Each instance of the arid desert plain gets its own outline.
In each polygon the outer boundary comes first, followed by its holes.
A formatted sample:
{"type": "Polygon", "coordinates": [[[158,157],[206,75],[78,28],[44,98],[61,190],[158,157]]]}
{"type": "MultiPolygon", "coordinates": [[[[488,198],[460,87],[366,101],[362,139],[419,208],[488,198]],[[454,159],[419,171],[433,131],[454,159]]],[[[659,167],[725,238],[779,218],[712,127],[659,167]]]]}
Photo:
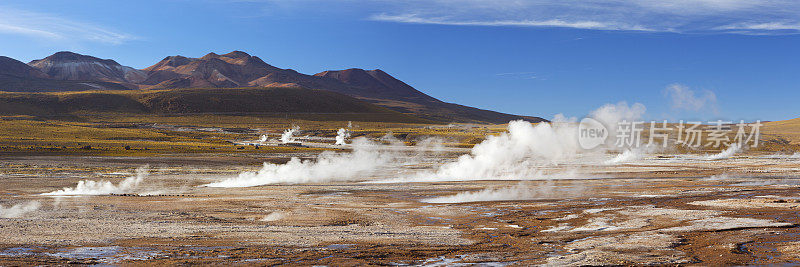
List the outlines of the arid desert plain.
{"type": "Polygon", "coordinates": [[[113,122],[37,122],[20,118],[3,120],[4,129],[39,129],[31,132],[3,132],[1,172],[0,265],[105,264],[373,265],[485,265],[489,266],[558,265],[764,265],[800,263],[800,194],[800,157],[791,143],[770,146],[770,127],[766,127],[762,148],[719,151],[686,151],[672,148],[624,153],[605,151],[573,153],[547,139],[547,131],[558,132],[555,125],[515,122],[508,125],[421,125],[356,122],[323,122],[277,119],[278,123],[249,122],[240,124],[221,118],[217,128],[164,117],[161,123],[113,122]]]}

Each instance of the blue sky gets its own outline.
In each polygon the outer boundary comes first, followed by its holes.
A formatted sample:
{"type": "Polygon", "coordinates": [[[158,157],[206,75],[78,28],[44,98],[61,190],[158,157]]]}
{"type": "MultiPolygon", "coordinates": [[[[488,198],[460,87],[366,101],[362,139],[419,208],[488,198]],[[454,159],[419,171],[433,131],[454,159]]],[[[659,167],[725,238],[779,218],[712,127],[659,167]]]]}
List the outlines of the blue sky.
{"type": "Polygon", "coordinates": [[[648,118],[724,120],[780,120],[800,117],[800,5],[797,1],[695,0],[528,0],[426,0],[284,0],[58,1],[0,1],[0,54],[28,62],[64,50],[114,59],[122,64],[142,69],[169,55],[199,57],[209,52],[223,53],[241,49],[275,66],[312,74],[326,70],[356,67],[367,69],[380,68],[420,90],[445,101],[506,112],[551,118],[558,113],[579,117],[605,103],[636,102],[646,104],[648,118]]]}

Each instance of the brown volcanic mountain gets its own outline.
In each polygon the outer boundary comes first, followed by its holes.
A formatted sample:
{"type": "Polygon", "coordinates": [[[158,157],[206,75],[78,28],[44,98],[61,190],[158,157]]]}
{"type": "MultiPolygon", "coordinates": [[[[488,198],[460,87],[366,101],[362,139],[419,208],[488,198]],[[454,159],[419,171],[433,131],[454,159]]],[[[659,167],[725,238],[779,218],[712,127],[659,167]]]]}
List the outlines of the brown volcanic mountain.
{"type": "Polygon", "coordinates": [[[440,121],[466,121],[500,123],[521,119],[533,122],[546,121],[538,117],[522,116],[507,114],[444,102],[429,96],[419,91],[407,84],[378,69],[368,71],[360,69],[348,69],[339,71],[327,71],[316,74],[315,76],[331,78],[360,89],[361,94],[355,96],[385,107],[403,112],[412,113],[423,118],[440,121]]]}
{"type": "Polygon", "coordinates": [[[278,69],[267,64],[257,57],[251,56],[243,52],[235,51],[224,55],[218,55],[214,53],[210,53],[200,58],[188,58],[180,56],[168,57],[156,64],[143,70],[150,72],[150,76],[144,83],[154,85],[152,88],[199,87],[235,87],[248,86],[251,81],[262,77],[278,69]]]}
{"type": "Polygon", "coordinates": [[[5,91],[24,92],[61,91],[76,91],[106,89],[128,89],[118,84],[98,81],[65,81],[52,79],[49,75],[39,70],[24,63],[8,57],[0,56],[0,90],[5,91]]]}
{"type": "Polygon", "coordinates": [[[113,60],[107,59],[100,59],[95,57],[69,52],[58,52],[43,59],[31,61],[28,65],[38,69],[54,79],[60,80],[83,81],[102,81],[135,84],[141,82],[147,78],[147,72],[122,65],[113,60]]]}
{"type": "Polygon", "coordinates": [[[368,70],[354,68],[350,69],[337,71],[324,71],[313,76],[335,79],[351,86],[359,88],[359,97],[381,99],[388,99],[405,101],[415,103],[436,103],[440,101],[421,92],[379,69],[366,71],[368,70]]]}
{"type": "Polygon", "coordinates": [[[145,69],[151,76],[143,83],[154,89],[164,88],[229,87],[298,86],[315,89],[322,89],[341,93],[405,113],[410,113],[428,119],[444,121],[505,123],[510,120],[521,119],[537,122],[544,120],[536,117],[517,116],[442,102],[419,91],[405,83],[380,70],[351,69],[339,71],[326,71],[312,76],[300,73],[290,69],[282,69],[269,65],[259,58],[240,51],[235,51],[230,53],[221,55],[210,53],[200,58],[189,58],[181,56],[171,56],[152,66],[145,69]]]}
{"type": "Polygon", "coordinates": [[[149,89],[213,87],[221,88],[236,87],[294,86],[300,86],[315,89],[321,89],[353,95],[354,89],[336,80],[302,74],[290,69],[282,69],[269,65],[259,58],[240,51],[234,51],[230,53],[221,55],[210,53],[200,58],[189,58],[181,56],[171,56],[166,58],[154,65],[144,69],[149,72],[149,78],[142,84],[149,85],[149,89]]]}
{"type": "MultiPolygon", "coordinates": [[[[338,71],[327,71],[312,75],[306,75],[290,69],[282,69],[269,65],[259,58],[240,51],[234,51],[223,55],[211,53],[199,58],[192,58],[180,56],[170,56],[147,68],[139,70],[123,66],[114,61],[68,52],[60,52],[41,60],[35,60],[28,64],[38,69],[46,76],[35,79],[42,84],[31,84],[31,78],[20,78],[16,76],[0,77],[0,90],[9,91],[55,91],[139,88],[144,89],[210,88],[257,87],[299,87],[331,91],[353,97],[397,111],[426,119],[444,122],[479,122],[504,123],[513,120],[522,119],[535,122],[544,121],[540,118],[507,114],[474,108],[443,102],[424,93],[380,70],[351,69],[338,71]]],[[[26,70],[33,75],[40,72],[26,70]]],[[[14,73],[25,73],[24,68],[14,73]]],[[[21,68],[17,63],[15,69],[21,68]]]]}
{"type": "Polygon", "coordinates": [[[49,76],[35,68],[31,67],[24,63],[8,57],[0,56],[0,75],[5,75],[18,77],[23,78],[39,78],[44,79],[49,78],[49,76]]]}

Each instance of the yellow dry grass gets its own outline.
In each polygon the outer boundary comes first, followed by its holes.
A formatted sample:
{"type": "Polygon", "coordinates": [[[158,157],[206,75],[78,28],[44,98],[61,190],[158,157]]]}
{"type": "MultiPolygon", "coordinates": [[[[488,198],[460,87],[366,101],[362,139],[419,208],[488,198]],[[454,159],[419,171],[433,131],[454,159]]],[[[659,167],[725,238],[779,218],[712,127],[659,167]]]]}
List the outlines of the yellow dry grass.
{"type": "Polygon", "coordinates": [[[376,138],[389,135],[405,140],[409,145],[429,137],[440,138],[446,146],[469,147],[483,140],[486,135],[505,131],[505,125],[444,126],[440,125],[352,121],[342,120],[326,120],[306,119],[304,114],[290,114],[285,116],[227,115],[155,115],[103,114],[79,115],[68,120],[45,120],[24,116],[0,117],[0,154],[25,155],[68,155],[143,156],[157,154],[211,153],[258,153],[311,152],[323,150],[318,148],[261,146],[258,150],[252,146],[236,146],[231,141],[240,140],[256,140],[261,133],[278,134],[285,129],[297,126],[314,136],[333,137],[339,128],[349,128],[353,137],[364,136],[376,138]],[[215,131],[184,131],[179,128],[215,128],[215,131]]]}
{"type": "Polygon", "coordinates": [[[800,143],[800,117],[795,119],[780,121],[766,122],[762,128],[762,134],[768,139],[784,139],[794,144],[800,143]]]}
{"type": "MultiPolygon", "coordinates": [[[[12,153],[35,154],[80,154],[138,156],[157,153],[244,152],[254,152],[256,148],[247,146],[236,146],[227,141],[238,139],[240,135],[227,133],[199,132],[192,132],[147,128],[137,128],[135,124],[115,124],[88,122],[42,121],[21,119],[1,119],[0,124],[0,152],[5,154],[12,153]]],[[[257,151],[260,153],[298,151],[314,151],[318,149],[304,148],[264,147],[257,151]]]]}

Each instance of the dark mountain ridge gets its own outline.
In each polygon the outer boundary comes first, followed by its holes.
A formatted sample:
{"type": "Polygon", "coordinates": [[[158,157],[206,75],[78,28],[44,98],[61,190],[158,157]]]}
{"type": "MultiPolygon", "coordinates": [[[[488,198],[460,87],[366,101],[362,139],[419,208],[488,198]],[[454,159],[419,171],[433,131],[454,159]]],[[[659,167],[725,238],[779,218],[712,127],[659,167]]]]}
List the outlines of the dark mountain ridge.
{"type": "Polygon", "coordinates": [[[346,95],[396,111],[431,120],[443,122],[463,122],[504,123],[510,120],[522,119],[534,122],[545,121],[541,118],[506,114],[443,102],[424,93],[380,70],[351,69],[326,71],[312,75],[303,74],[290,69],[282,69],[268,64],[258,57],[238,50],[225,54],[210,53],[199,58],[180,56],[169,56],[149,67],[139,70],[121,65],[112,59],[104,59],[68,52],[59,52],[40,60],[35,60],[26,65],[10,58],[0,58],[0,91],[50,91],[111,90],[134,89],[151,90],[160,89],[209,88],[272,87],[294,88],[298,87],[330,91],[346,95]]]}

